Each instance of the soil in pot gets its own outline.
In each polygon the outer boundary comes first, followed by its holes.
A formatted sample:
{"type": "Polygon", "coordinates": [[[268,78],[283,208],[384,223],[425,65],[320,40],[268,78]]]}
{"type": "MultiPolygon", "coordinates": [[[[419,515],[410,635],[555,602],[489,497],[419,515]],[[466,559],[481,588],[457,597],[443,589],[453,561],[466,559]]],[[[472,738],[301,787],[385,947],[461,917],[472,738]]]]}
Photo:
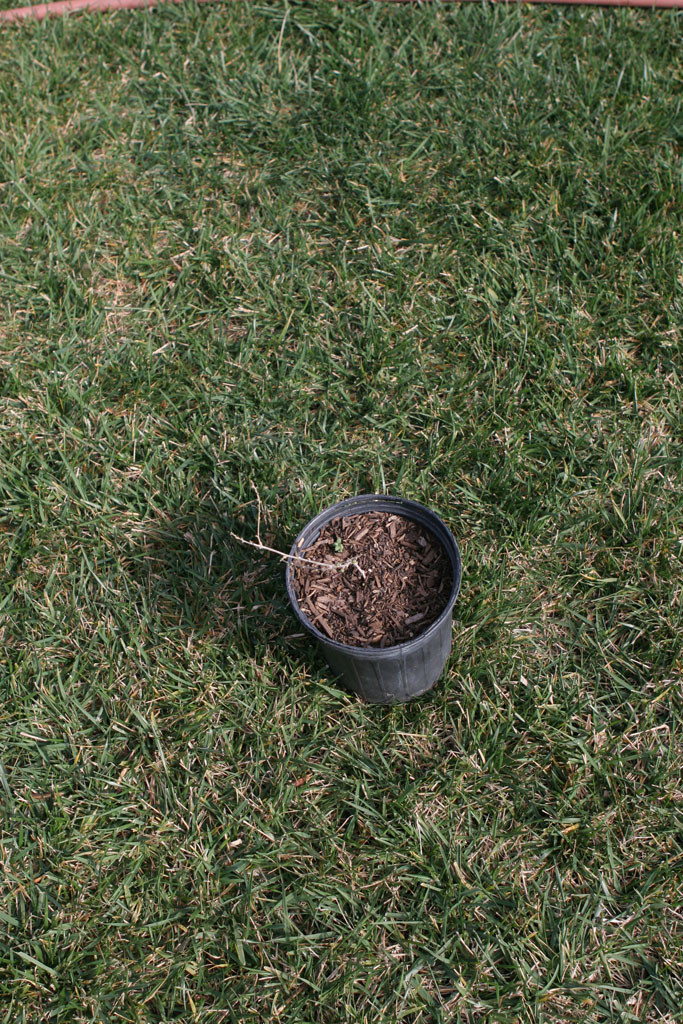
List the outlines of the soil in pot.
{"type": "Polygon", "coordinates": [[[440,541],[424,526],[408,518],[385,512],[368,512],[337,518],[326,525],[313,544],[301,552],[302,557],[323,564],[316,565],[303,561],[294,561],[291,576],[301,612],[327,637],[350,646],[383,648],[411,640],[426,630],[439,616],[447,604],[453,581],[451,562],[440,541]]]}

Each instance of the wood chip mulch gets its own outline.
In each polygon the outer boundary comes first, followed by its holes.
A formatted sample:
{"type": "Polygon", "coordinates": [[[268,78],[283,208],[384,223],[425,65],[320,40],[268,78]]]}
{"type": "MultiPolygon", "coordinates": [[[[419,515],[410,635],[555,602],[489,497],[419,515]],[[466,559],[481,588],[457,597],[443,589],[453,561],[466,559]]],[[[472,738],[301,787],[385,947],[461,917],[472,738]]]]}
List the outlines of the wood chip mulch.
{"type": "Polygon", "coordinates": [[[325,635],[348,646],[387,647],[413,639],[430,626],[440,615],[447,603],[453,580],[452,565],[440,541],[424,527],[410,519],[384,512],[368,512],[336,519],[325,526],[313,544],[301,552],[302,556],[326,564],[320,566],[301,561],[292,562],[292,580],[302,613],[325,635]]]}

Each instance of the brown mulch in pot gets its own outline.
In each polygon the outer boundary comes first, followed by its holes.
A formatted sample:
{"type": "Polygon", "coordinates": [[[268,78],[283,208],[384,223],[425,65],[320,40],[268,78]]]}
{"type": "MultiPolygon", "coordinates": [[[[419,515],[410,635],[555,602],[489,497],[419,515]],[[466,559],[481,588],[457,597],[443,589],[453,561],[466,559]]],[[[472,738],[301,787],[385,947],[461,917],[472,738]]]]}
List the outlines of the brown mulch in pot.
{"type": "Polygon", "coordinates": [[[293,561],[291,577],[301,611],[325,635],[346,645],[383,648],[410,640],[426,630],[440,615],[447,603],[453,580],[451,562],[440,541],[427,529],[411,519],[385,512],[368,512],[337,518],[324,527],[312,545],[301,551],[302,557],[325,564],[317,565],[297,560],[293,561]]]}

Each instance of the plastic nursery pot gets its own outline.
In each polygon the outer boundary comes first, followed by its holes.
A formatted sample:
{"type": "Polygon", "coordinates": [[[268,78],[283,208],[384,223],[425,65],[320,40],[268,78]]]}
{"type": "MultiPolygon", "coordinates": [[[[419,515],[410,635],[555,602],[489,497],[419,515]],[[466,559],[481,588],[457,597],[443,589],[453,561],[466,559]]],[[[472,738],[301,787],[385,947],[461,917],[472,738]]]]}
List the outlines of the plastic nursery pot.
{"type": "Polygon", "coordinates": [[[334,519],[367,512],[384,512],[396,514],[415,521],[428,529],[442,544],[451,562],[453,577],[448,601],[439,618],[421,634],[409,641],[385,648],[357,647],[334,641],[317,629],[301,610],[292,581],[292,557],[287,561],[286,580],[287,592],[295,614],[305,629],[316,638],[330,666],[348,688],[369,702],[383,704],[409,701],[432,689],[442,674],[451,650],[453,609],[460,587],[462,569],[459,548],[449,529],[435,513],[419,503],[398,497],[385,495],[361,495],[340,502],[321,512],[304,527],[291,547],[290,556],[305,555],[305,551],[317,538],[322,528],[334,519]]]}

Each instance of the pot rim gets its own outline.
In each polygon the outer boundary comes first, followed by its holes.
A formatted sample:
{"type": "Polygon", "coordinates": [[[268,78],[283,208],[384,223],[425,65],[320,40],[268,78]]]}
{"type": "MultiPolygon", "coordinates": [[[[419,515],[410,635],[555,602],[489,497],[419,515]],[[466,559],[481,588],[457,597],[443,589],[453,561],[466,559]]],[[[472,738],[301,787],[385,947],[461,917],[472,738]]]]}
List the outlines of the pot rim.
{"type": "Polygon", "coordinates": [[[454,536],[438,514],[428,507],[412,500],[393,495],[371,494],[361,494],[343,500],[322,510],[302,528],[291,547],[286,568],[286,586],[289,599],[295,614],[302,626],[323,644],[346,654],[361,658],[383,658],[389,655],[407,653],[424,645],[440,628],[452,611],[460,590],[462,567],[460,552],[454,536]],[[440,540],[450,559],[453,571],[453,581],[447,602],[441,614],[427,629],[410,640],[387,647],[362,647],[342,643],[326,636],[314,626],[300,608],[291,579],[292,560],[304,550],[303,542],[306,537],[308,547],[315,539],[315,531],[319,532],[329,522],[339,516],[346,517],[365,511],[390,511],[418,522],[427,528],[440,540]],[[390,509],[381,508],[382,504],[390,505],[390,509]]]}

